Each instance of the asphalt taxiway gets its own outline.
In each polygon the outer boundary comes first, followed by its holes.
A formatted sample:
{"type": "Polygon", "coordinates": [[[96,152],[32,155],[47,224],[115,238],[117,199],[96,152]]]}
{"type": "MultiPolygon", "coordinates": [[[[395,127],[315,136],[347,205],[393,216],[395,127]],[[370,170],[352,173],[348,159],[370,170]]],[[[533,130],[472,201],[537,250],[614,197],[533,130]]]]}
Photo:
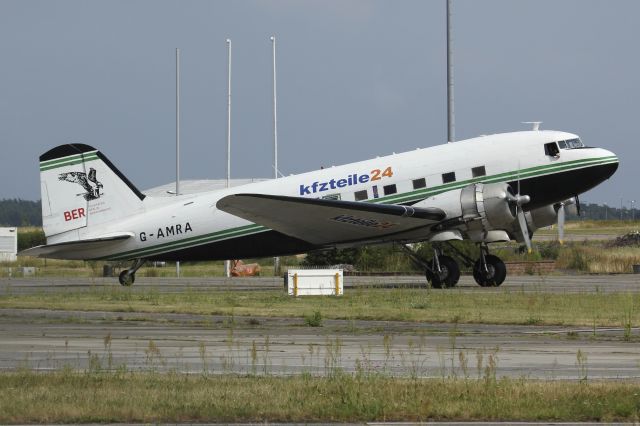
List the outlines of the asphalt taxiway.
{"type": "MultiPolygon", "coordinates": [[[[471,276],[462,276],[457,286],[453,289],[441,291],[470,291],[493,292],[515,291],[530,292],[574,293],[589,292],[640,292],[640,274],[592,275],[512,275],[498,288],[483,288],[478,286],[471,276]]],[[[151,278],[140,276],[132,287],[134,291],[151,289],[163,293],[174,293],[186,291],[232,290],[237,291],[266,290],[278,290],[283,288],[283,279],[279,277],[241,277],[227,278],[219,277],[201,278],[187,277],[179,278],[157,277],[151,278]]],[[[108,288],[120,288],[117,278],[101,278],[31,277],[27,278],[0,278],[0,294],[45,294],[53,292],[86,291],[108,288]]],[[[426,278],[420,275],[402,275],[400,276],[345,276],[343,285],[346,289],[359,287],[386,288],[408,287],[417,288],[426,288],[426,278]]]]}
{"type": "MultiPolygon", "coordinates": [[[[11,370],[23,367],[39,370],[49,370],[67,367],[83,370],[95,368],[136,370],[285,375],[305,373],[330,374],[337,369],[348,371],[382,372],[399,376],[442,377],[482,377],[488,374],[499,376],[578,380],[584,378],[637,379],[640,375],[640,348],[636,338],[640,330],[631,329],[632,340],[626,339],[622,328],[594,328],[522,326],[478,324],[464,325],[378,321],[324,320],[322,327],[308,327],[301,318],[236,317],[206,315],[118,312],[53,311],[34,309],[0,309],[0,370],[11,370]]],[[[511,276],[502,287],[494,289],[479,288],[469,277],[462,277],[459,289],[438,291],[459,291],[614,292],[638,293],[640,277],[636,275],[581,276],[511,276]]],[[[283,287],[279,278],[220,279],[199,279],[140,278],[133,287],[134,291],[154,290],[161,292],[203,291],[212,289],[246,291],[261,289],[277,291],[283,287]]],[[[87,291],[104,288],[121,288],[113,279],[0,279],[0,295],[87,291]]],[[[421,276],[404,277],[346,277],[346,287],[369,286],[424,286],[421,276]]]]}

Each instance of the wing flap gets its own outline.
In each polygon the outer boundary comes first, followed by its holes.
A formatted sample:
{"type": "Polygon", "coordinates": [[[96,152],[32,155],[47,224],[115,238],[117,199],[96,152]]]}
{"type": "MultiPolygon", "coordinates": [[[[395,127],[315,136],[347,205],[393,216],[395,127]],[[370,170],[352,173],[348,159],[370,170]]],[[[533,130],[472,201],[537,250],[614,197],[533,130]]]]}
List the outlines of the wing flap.
{"type": "Polygon", "coordinates": [[[121,232],[117,233],[112,233],[89,239],[71,241],[53,244],[38,246],[24,250],[19,253],[20,256],[27,256],[53,258],[70,259],[75,258],[82,259],[86,258],[87,250],[98,250],[112,245],[115,243],[128,239],[135,235],[131,232],[121,232]]]}
{"type": "Polygon", "coordinates": [[[218,209],[299,239],[318,245],[334,244],[370,240],[384,240],[393,235],[432,225],[444,219],[446,215],[440,208],[414,208],[409,206],[377,204],[369,203],[258,194],[235,194],[220,199],[217,203],[218,209]]]}

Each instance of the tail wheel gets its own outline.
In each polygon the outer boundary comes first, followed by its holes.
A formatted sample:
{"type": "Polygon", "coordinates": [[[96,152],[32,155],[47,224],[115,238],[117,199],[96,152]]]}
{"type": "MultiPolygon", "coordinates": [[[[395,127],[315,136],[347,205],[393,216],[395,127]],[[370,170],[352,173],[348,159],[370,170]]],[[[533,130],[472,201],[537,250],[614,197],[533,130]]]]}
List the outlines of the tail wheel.
{"type": "Polygon", "coordinates": [[[504,281],[506,277],[506,266],[502,260],[496,256],[488,254],[490,255],[485,255],[486,267],[486,271],[483,267],[480,259],[475,262],[473,270],[473,276],[478,285],[485,287],[491,287],[500,286],[504,281]]]}
{"type": "Polygon", "coordinates": [[[432,263],[434,266],[432,271],[427,271],[426,276],[433,288],[446,288],[453,287],[458,283],[460,276],[460,270],[459,266],[455,260],[449,256],[444,255],[440,255],[437,259],[440,266],[440,271],[437,270],[435,259],[432,263]]]}

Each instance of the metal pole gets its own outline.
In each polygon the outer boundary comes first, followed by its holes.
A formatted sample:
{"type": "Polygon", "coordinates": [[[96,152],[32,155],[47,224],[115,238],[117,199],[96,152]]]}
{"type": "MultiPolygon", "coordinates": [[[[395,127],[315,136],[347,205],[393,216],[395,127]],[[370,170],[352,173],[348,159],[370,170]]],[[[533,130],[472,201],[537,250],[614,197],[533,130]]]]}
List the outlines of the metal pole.
{"type": "MultiPolygon", "coordinates": [[[[228,53],[228,83],[227,106],[227,154],[226,187],[229,188],[230,186],[231,151],[231,70],[232,48],[231,41],[228,37],[226,40],[228,53]]],[[[224,265],[224,272],[226,277],[230,277],[230,260],[225,260],[224,265]]]]}
{"type": "Polygon", "coordinates": [[[231,156],[231,60],[232,48],[230,39],[226,39],[228,50],[228,85],[227,108],[228,117],[227,126],[227,168],[226,187],[228,188],[230,185],[230,178],[231,156]]]}
{"type": "Polygon", "coordinates": [[[620,220],[623,220],[623,197],[621,197],[620,202],[620,220]]]}
{"type": "MultiPolygon", "coordinates": [[[[180,49],[176,47],[176,196],[180,196],[180,49]]],[[[176,271],[177,277],[180,277],[180,262],[176,260],[176,271]]]]}
{"type": "MultiPolygon", "coordinates": [[[[278,156],[277,133],[277,101],[276,68],[276,41],[275,36],[271,36],[270,39],[272,43],[272,58],[273,80],[273,129],[274,151],[274,178],[277,179],[279,170],[278,167],[278,156]]],[[[274,276],[279,276],[280,270],[280,257],[274,257],[274,276]]]]}
{"type": "Polygon", "coordinates": [[[277,132],[277,91],[276,68],[276,41],[275,36],[271,36],[270,38],[272,42],[272,54],[273,76],[273,128],[274,150],[274,177],[278,179],[278,155],[277,132]]]}
{"type": "Polygon", "coordinates": [[[452,45],[451,36],[451,10],[452,0],[446,0],[446,35],[447,57],[447,109],[448,131],[448,142],[450,143],[455,140],[455,127],[454,102],[453,64],[452,45]]]}

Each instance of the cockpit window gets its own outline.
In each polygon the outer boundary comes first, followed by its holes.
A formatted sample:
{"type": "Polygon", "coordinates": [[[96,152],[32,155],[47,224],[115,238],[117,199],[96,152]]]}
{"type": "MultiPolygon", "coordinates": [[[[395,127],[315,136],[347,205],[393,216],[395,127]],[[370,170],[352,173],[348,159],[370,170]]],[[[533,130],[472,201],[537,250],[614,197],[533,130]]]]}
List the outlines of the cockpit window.
{"type": "Polygon", "coordinates": [[[559,153],[558,144],[557,146],[555,142],[551,142],[544,145],[545,153],[546,155],[555,157],[559,157],[559,153]]]}
{"type": "Polygon", "coordinates": [[[558,146],[559,144],[560,149],[575,149],[584,148],[585,146],[582,141],[578,138],[574,138],[576,139],[571,139],[562,141],[558,141],[558,146]]]}

